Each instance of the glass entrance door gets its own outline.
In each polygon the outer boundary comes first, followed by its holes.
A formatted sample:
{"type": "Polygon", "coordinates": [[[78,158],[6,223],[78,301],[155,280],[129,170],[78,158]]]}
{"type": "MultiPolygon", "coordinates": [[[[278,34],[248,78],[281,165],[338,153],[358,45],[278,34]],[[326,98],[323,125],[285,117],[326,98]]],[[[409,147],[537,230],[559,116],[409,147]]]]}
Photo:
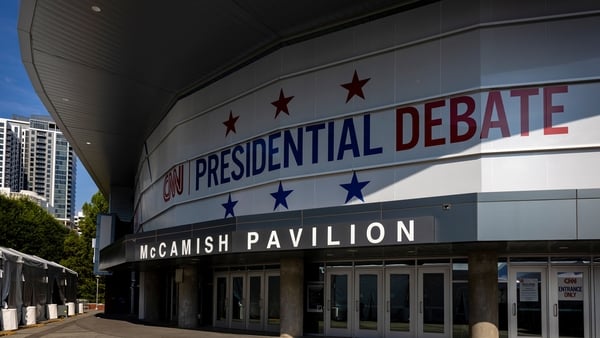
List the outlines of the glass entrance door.
{"type": "Polygon", "coordinates": [[[265,276],[265,283],[266,281],[265,290],[266,304],[265,317],[266,323],[265,330],[270,331],[278,332],[280,329],[280,277],[279,273],[271,272],[272,273],[267,272],[265,276]]]}
{"type": "Polygon", "coordinates": [[[382,337],[384,317],[383,319],[383,282],[381,277],[382,273],[381,269],[362,269],[358,268],[355,273],[355,279],[354,310],[355,316],[354,335],[361,337],[382,337]]]}
{"type": "Polygon", "coordinates": [[[214,313],[213,318],[214,326],[219,327],[229,327],[228,304],[228,296],[229,292],[228,285],[228,275],[215,275],[215,290],[213,303],[214,304],[214,313]]]}
{"type": "Polygon", "coordinates": [[[449,277],[449,272],[448,268],[418,268],[418,289],[417,330],[418,337],[451,337],[450,327],[451,329],[450,306],[449,277]]]}
{"type": "Polygon", "coordinates": [[[334,268],[327,271],[326,276],[328,287],[326,287],[326,297],[325,330],[325,335],[338,336],[352,336],[352,291],[352,269],[334,268]]]}
{"type": "Polygon", "coordinates": [[[547,314],[546,267],[512,267],[509,273],[509,327],[509,335],[511,338],[518,337],[548,337],[547,328],[547,314]]]}
{"type": "Polygon", "coordinates": [[[230,327],[244,329],[246,326],[246,311],[247,313],[246,304],[247,300],[245,287],[246,281],[245,274],[233,274],[231,277],[231,287],[229,296],[230,302],[231,314],[230,323],[230,327]]]}
{"type": "Polygon", "coordinates": [[[279,301],[280,297],[279,272],[275,271],[248,271],[216,274],[214,281],[214,311],[213,318],[214,326],[218,327],[244,329],[262,331],[279,331],[280,307],[279,301]]]}
{"type": "Polygon", "coordinates": [[[354,269],[348,268],[330,268],[326,274],[326,293],[325,336],[366,337],[432,338],[451,337],[450,294],[449,269],[445,267],[396,267],[386,268],[358,267],[354,269]]]}
{"type": "Polygon", "coordinates": [[[386,270],[385,285],[385,336],[389,337],[406,338],[415,336],[416,328],[416,299],[414,269],[391,268],[386,270]]]}
{"type": "Polygon", "coordinates": [[[552,267],[550,275],[550,311],[549,315],[550,331],[550,337],[586,338],[590,337],[589,306],[590,291],[588,272],[588,268],[582,267],[552,267]]]}
{"type": "Polygon", "coordinates": [[[248,301],[247,318],[247,324],[246,328],[252,330],[263,330],[264,318],[264,301],[263,278],[263,272],[258,273],[248,273],[248,280],[247,297],[248,301]]]}

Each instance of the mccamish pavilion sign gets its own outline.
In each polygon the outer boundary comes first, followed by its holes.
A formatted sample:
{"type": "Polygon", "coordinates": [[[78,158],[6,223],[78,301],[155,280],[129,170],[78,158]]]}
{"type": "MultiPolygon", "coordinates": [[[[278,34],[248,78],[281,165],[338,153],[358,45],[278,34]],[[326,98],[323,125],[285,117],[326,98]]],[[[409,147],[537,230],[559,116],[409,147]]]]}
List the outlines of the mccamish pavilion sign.
{"type": "Polygon", "coordinates": [[[284,227],[273,229],[259,229],[244,231],[237,230],[220,232],[213,229],[199,230],[198,235],[191,237],[175,237],[171,234],[167,239],[160,236],[154,237],[152,241],[136,240],[136,247],[135,260],[139,261],[231,253],[260,252],[281,250],[381,246],[397,245],[430,242],[434,242],[434,216],[426,216],[413,218],[370,222],[359,222],[347,224],[319,225],[313,225],[293,227],[284,227]]]}

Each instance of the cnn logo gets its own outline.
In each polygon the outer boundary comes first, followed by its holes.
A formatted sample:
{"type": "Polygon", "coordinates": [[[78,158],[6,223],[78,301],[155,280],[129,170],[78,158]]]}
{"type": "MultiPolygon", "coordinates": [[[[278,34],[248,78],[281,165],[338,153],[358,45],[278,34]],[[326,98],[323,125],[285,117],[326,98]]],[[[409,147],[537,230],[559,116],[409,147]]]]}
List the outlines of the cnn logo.
{"type": "Polygon", "coordinates": [[[173,168],[165,175],[163,185],[163,198],[166,203],[176,196],[183,194],[184,184],[184,165],[182,164],[173,168]]]}

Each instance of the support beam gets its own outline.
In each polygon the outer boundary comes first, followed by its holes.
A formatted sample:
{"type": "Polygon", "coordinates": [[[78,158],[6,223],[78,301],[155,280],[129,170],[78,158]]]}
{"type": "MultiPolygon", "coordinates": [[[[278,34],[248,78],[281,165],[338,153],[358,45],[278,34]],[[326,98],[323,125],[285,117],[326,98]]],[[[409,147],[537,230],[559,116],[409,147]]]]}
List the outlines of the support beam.
{"type": "Polygon", "coordinates": [[[282,258],[281,262],[280,279],[281,283],[280,290],[280,337],[288,338],[299,337],[303,336],[303,302],[304,262],[302,258],[282,258]]]}
{"type": "Polygon", "coordinates": [[[179,287],[178,326],[181,328],[196,328],[198,320],[197,316],[198,314],[198,280],[197,271],[194,266],[184,266],[186,267],[176,269],[175,280],[179,287]]]}
{"type": "Polygon", "coordinates": [[[474,252],[469,255],[468,261],[469,267],[468,275],[469,283],[469,316],[470,338],[499,338],[498,323],[498,291],[497,254],[494,252],[474,252]]]}

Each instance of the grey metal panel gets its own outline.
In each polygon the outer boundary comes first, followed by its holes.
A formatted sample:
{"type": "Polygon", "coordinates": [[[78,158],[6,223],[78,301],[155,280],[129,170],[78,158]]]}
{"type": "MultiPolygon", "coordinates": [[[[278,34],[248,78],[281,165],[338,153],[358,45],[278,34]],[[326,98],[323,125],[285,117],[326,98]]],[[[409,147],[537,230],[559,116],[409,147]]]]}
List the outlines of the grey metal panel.
{"type": "Polygon", "coordinates": [[[600,239],[600,198],[586,198],[584,199],[579,199],[577,205],[577,220],[578,226],[577,230],[578,239],[600,239]]]}
{"type": "Polygon", "coordinates": [[[441,209],[444,204],[458,204],[473,203],[477,201],[479,195],[475,193],[470,194],[466,194],[443,196],[439,196],[406,200],[402,200],[382,203],[381,207],[383,212],[387,210],[400,209],[421,208],[427,206],[441,209]]]}
{"type": "Polygon", "coordinates": [[[483,29],[481,33],[481,72],[482,86],[486,86],[553,81],[572,79],[597,77],[599,73],[598,60],[597,56],[600,49],[600,37],[596,33],[600,24],[600,20],[596,17],[565,20],[557,20],[551,23],[526,23],[483,29]],[[565,63],[570,66],[564,68],[565,63]]]}
{"type": "Polygon", "coordinates": [[[350,223],[358,221],[375,221],[381,219],[381,203],[372,203],[370,204],[365,204],[347,207],[339,207],[312,209],[303,211],[303,224],[347,223],[350,223]]]}
{"type": "Polygon", "coordinates": [[[600,189],[579,189],[581,190],[577,190],[577,196],[579,199],[592,198],[600,198],[600,189]]]}
{"type": "Polygon", "coordinates": [[[386,207],[382,214],[382,219],[427,216],[434,216],[435,220],[434,237],[436,243],[475,241],[477,238],[477,212],[476,205],[474,201],[474,193],[469,195],[447,196],[440,198],[419,200],[426,203],[419,206],[407,203],[405,207],[399,207],[394,209],[386,207]]]}
{"type": "MultiPolygon", "coordinates": [[[[440,1],[440,12],[441,17],[439,25],[442,32],[451,31],[465,27],[476,25],[480,22],[481,12],[483,6],[482,1],[476,0],[455,0],[451,1],[440,1]]],[[[478,68],[474,64],[473,68],[478,68]]]]}
{"type": "Polygon", "coordinates": [[[292,227],[301,225],[302,221],[302,215],[301,211],[291,211],[287,212],[283,212],[270,214],[253,215],[238,217],[237,222],[236,229],[239,230],[263,229],[265,228],[270,229],[274,229],[282,227],[292,227]]]}
{"type": "Polygon", "coordinates": [[[527,1],[517,0],[489,0],[486,5],[481,7],[481,13],[482,21],[507,20],[521,19],[530,16],[538,16],[553,15],[565,13],[573,13],[583,11],[598,9],[600,5],[599,1],[591,0],[565,1],[561,0],[531,0],[527,1]]]}
{"type": "Polygon", "coordinates": [[[577,238],[576,223],[576,199],[566,199],[552,200],[546,199],[544,200],[523,200],[487,202],[478,203],[478,240],[560,240],[573,239],[577,238]]]}
{"type": "Polygon", "coordinates": [[[441,41],[441,91],[447,93],[458,92],[467,88],[476,88],[480,86],[481,79],[480,74],[480,65],[481,61],[480,52],[480,30],[475,30],[447,37],[441,41]]]}
{"type": "Polygon", "coordinates": [[[575,199],[577,196],[577,190],[545,190],[539,191],[522,191],[500,192],[495,192],[478,194],[478,202],[521,201],[550,200],[558,200],[575,199]]]}

